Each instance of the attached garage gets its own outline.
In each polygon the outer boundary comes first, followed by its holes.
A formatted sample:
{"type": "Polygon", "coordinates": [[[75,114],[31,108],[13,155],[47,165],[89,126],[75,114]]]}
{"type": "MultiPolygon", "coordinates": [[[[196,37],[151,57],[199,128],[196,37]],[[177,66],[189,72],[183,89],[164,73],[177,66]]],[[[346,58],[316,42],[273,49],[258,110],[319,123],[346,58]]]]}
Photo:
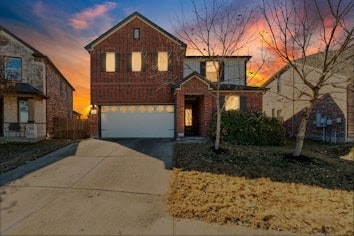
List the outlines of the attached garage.
{"type": "Polygon", "coordinates": [[[101,106],[101,137],[104,138],[173,138],[175,133],[174,117],[174,112],[175,110],[174,105],[118,105],[114,106],[101,106]]]}

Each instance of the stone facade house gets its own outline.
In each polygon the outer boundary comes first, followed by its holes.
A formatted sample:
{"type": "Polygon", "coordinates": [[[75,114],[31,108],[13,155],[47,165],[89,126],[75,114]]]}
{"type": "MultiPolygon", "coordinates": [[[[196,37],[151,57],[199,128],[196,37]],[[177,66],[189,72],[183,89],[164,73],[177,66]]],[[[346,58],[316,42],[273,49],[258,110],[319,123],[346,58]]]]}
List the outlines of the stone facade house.
{"type": "Polygon", "coordinates": [[[139,13],[135,12],[90,43],[85,48],[90,53],[91,69],[91,109],[92,135],[96,137],[109,138],[131,138],[136,137],[171,138],[191,135],[206,136],[209,123],[216,109],[216,99],[215,72],[209,67],[212,62],[224,69],[221,95],[226,104],[226,109],[237,109],[262,111],[262,99],[263,89],[246,85],[246,64],[250,56],[237,56],[225,58],[219,57],[214,58],[185,56],[187,45],[139,13]]]}
{"type": "Polygon", "coordinates": [[[52,136],[54,127],[53,117],[72,117],[73,111],[73,94],[74,88],[61,73],[48,57],[44,55],[5,28],[0,25],[0,121],[0,138],[5,138],[8,140],[31,141],[37,141],[52,136]]]}
{"type": "MultiPolygon", "coordinates": [[[[316,103],[307,125],[306,138],[311,139],[325,141],[335,143],[354,142],[354,87],[353,54],[350,56],[345,55],[341,58],[342,62],[330,76],[323,88],[320,91],[321,96],[316,103]]],[[[302,81],[290,66],[286,65],[266,82],[263,86],[269,89],[263,97],[263,110],[266,115],[276,117],[284,121],[285,128],[289,136],[296,136],[301,118],[301,113],[307,103],[306,98],[303,94],[309,91],[302,81]]],[[[304,68],[311,82],[315,83],[319,76],[319,71],[323,63],[321,57],[321,53],[306,57],[307,62],[304,68]]]]}

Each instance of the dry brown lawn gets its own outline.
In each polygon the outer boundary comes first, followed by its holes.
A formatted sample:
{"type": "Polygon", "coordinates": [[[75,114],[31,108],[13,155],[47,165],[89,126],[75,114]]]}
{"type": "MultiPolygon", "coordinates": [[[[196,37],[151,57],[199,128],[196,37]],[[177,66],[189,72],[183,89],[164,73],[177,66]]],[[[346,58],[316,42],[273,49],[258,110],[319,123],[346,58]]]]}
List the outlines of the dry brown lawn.
{"type": "Polygon", "coordinates": [[[334,146],[311,143],[305,144],[303,157],[298,160],[294,160],[287,155],[291,152],[292,145],[280,147],[223,146],[228,152],[218,155],[210,151],[211,143],[204,144],[176,144],[174,160],[174,180],[172,184],[169,199],[170,212],[174,217],[183,218],[193,218],[223,224],[227,223],[251,226],[257,228],[300,233],[321,233],[337,235],[354,235],[353,190],[353,160],[341,160],[340,156],[350,152],[350,146],[334,146]]]}

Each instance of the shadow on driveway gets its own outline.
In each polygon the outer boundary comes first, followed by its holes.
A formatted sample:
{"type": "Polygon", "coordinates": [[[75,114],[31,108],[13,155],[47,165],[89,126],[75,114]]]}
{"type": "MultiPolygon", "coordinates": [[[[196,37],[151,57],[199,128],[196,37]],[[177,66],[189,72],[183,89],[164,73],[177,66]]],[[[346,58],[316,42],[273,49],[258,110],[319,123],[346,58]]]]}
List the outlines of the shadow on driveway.
{"type": "Polygon", "coordinates": [[[102,139],[105,141],[117,143],[128,148],[144,154],[150,156],[159,160],[163,162],[165,166],[165,169],[173,169],[173,161],[172,161],[174,141],[173,139],[167,139],[159,138],[161,139],[141,138],[127,138],[125,139],[102,139]]]}

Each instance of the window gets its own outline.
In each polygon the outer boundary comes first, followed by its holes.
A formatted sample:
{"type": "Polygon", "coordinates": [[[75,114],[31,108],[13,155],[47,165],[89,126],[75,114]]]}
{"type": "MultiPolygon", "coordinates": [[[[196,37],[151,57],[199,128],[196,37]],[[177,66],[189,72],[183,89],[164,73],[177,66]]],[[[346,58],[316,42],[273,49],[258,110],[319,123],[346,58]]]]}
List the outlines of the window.
{"type": "Polygon", "coordinates": [[[131,71],[136,72],[137,72],[141,71],[142,67],[142,57],[141,52],[132,52],[131,57],[131,71]]]}
{"type": "Polygon", "coordinates": [[[27,100],[20,100],[18,104],[19,106],[19,122],[22,123],[27,123],[29,119],[29,104],[27,100]]]}
{"type": "Polygon", "coordinates": [[[282,119],[282,110],[277,110],[277,117],[278,119],[282,119]]]}
{"type": "Polygon", "coordinates": [[[5,57],[5,64],[4,62],[5,70],[5,78],[8,80],[13,80],[20,81],[22,78],[22,65],[21,58],[11,57],[5,57]]]}
{"type": "Polygon", "coordinates": [[[101,63],[101,71],[104,72],[115,72],[119,71],[120,55],[119,53],[113,52],[104,52],[106,53],[101,53],[101,59],[100,57],[101,63]]]}
{"type": "Polygon", "coordinates": [[[168,53],[166,52],[158,52],[158,71],[168,71],[168,53]]]}
{"type": "Polygon", "coordinates": [[[133,38],[136,39],[140,39],[140,28],[134,28],[133,31],[133,38]]]}
{"type": "Polygon", "coordinates": [[[106,59],[105,57],[106,63],[106,70],[104,71],[109,72],[115,72],[115,53],[113,52],[107,52],[106,55],[106,59]]]}
{"type": "Polygon", "coordinates": [[[240,100],[239,96],[235,96],[234,95],[230,96],[225,96],[225,109],[226,111],[231,110],[236,110],[240,109],[240,100]]]}
{"type": "Polygon", "coordinates": [[[213,82],[217,82],[218,80],[219,66],[219,62],[217,61],[207,61],[206,64],[206,77],[209,81],[213,82]]]}
{"type": "Polygon", "coordinates": [[[275,109],[273,107],[272,112],[272,117],[275,118],[275,109]]]}

